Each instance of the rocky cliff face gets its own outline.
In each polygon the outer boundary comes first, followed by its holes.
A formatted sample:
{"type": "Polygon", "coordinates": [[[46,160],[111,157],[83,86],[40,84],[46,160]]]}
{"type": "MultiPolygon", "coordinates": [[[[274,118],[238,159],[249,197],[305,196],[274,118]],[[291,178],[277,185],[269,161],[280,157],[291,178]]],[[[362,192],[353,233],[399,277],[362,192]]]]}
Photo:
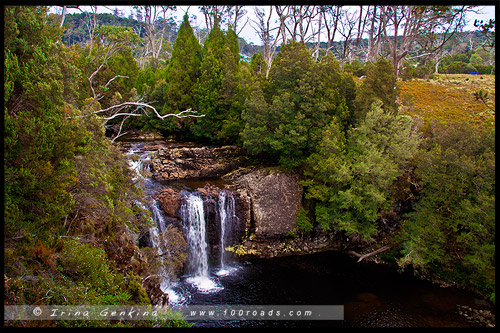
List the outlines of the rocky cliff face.
{"type": "Polygon", "coordinates": [[[312,253],[340,247],[340,236],[334,233],[319,232],[306,236],[297,237],[295,233],[297,211],[302,204],[303,190],[298,172],[280,170],[273,168],[266,168],[253,167],[237,170],[222,177],[226,180],[232,182],[241,199],[245,203],[248,210],[246,214],[250,219],[247,223],[247,233],[240,243],[233,250],[242,258],[255,256],[268,258],[287,255],[312,253]]]}
{"type": "Polygon", "coordinates": [[[240,196],[249,200],[248,206],[250,210],[249,214],[252,218],[248,226],[251,231],[258,238],[272,238],[281,237],[292,231],[296,224],[296,213],[301,205],[303,188],[299,183],[299,177],[297,173],[290,171],[284,171],[267,168],[262,168],[246,173],[237,173],[225,176],[225,179],[230,179],[237,187],[237,191],[242,194],[240,196]]]}
{"type": "Polygon", "coordinates": [[[243,165],[248,159],[244,154],[244,149],[234,146],[225,146],[221,147],[191,147],[169,148],[161,148],[155,152],[152,161],[151,167],[154,179],[158,181],[164,181],[197,178],[210,178],[219,177],[243,165]]]}

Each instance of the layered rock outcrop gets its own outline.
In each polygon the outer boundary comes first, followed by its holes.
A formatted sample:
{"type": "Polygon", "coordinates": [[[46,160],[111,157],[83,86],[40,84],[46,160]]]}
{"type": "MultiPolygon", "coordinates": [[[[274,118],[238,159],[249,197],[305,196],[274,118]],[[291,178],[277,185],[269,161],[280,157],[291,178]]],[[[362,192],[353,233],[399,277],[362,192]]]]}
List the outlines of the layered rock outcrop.
{"type": "MultiPolygon", "coordinates": [[[[338,246],[338,240],[332,235],[317,235],[309,237],[311,239],[291,239],[290,235],[296,231],[296,213],[302,204],[303,188],[300,182],[300,174],[294,171],[256,166],[246,167],[249,158],[245,156],[243,149],[233,146],[222,147],[180,147],[160,148],[152,157],[151,170],[156,180],[186,180],[198,178],[210,178],[223,177],[225,189],[232,191],[236,204],[236,214],[238,221],[230,243],[241,249],[245,248],[248,252],[258,256],[269,257],[284,255],[300,252],[307,253],[325,250],[326,248],[338,246]]],[[[204,201],[204,207],[207,224],[207,238],[209,245],[209,252],[213,258],[219,253],[220,221],[217,210],[217,200],[222,189],[212,185],[203,186],[196,189],[204,201]]],[[[172,187],[165,189],[157,194],[156,198],[165,214],[168,221],[174,223],[179,229],[183,227],[179,211],[182,199],[182,191],[172,187]]]]}
{"type": "Polygon", "coordinates": [[[162,148],[158,149],[154,154],[152,159],[151,170],[153,174],[153,178],[158,181],[166,181],[183,179],[202,178],[212,178],[219,177],[241,166],[247,162],[248,158],[244,154],[244,150],[236,146],[224,146],[222,147],[194,147],[162,148]]]}
{"type": "Polygon", "coordinates": [[[233,250],[242,258],[258,256],[268,258],[296,254],[303,254],[323,251],[334,248],[340,248],[340,238],[334,233],[322,232],[296,237],[296,214],[302,203],[303,188],[300,182],[300,177],[297,172],[272,168],[252,167],[238,170],[222,177],[226,180],[232,182],[242,201],[246,202],[248,209],[247,215],[251,217],[248,223],[246,236],[233,250]]]}

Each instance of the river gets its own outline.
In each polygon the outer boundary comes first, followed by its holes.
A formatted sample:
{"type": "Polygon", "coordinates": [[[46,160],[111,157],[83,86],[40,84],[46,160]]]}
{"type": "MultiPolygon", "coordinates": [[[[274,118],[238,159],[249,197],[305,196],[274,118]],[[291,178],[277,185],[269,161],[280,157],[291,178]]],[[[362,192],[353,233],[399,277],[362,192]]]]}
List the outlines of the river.
{"type": "MultiPolygon", "coordinates": [[[[195,321],[195,327],[297,327],[303,328],[326,327],[330,328],[341,327],[470,327],[475,326],[459,313],[459,306],[478,307],[479,300],[471,293],[453,287],[445,288],[417,279],[411,271],[398,272],[397,268],[368,262],[357,263],[357,259],[347,254],[333,251],[314,254],[267,259],[256,258],[248,260],[208,261],[203,249],[204,235],[203,209],[196,194],[189,192],[189,188],[202,187],[204,180],[182,184],[187,189],[186,196],[192,200],[193,207],[186,206],[186,216],[193,216],[197,223],[185,221],[195,229],[186,229],[185,233],[188,243],[193,243],[195,255],[190,254],[189,260],[196,261],[195,268],[185,272],[176,282],[166,281],[163,285],[163,290],[169,294],[170,304],[179,306],[194,305],[344,305],[344,320],[329,321],[307,320],[281,320],[277,321],[261,320],[231,321],[225,320],[195,321]]],[[[137,155],[131,166],[137,170],[147,168],[150,152],[140,149],[145,143],[126,143],[125,146],[130,156],[137,155]]],[[[144,178],[145,194],[150,197],[166,185],[154,181],[145,174],[144,178]]],[[[222,252],[221,258],[226,258],[222,252]]]]}

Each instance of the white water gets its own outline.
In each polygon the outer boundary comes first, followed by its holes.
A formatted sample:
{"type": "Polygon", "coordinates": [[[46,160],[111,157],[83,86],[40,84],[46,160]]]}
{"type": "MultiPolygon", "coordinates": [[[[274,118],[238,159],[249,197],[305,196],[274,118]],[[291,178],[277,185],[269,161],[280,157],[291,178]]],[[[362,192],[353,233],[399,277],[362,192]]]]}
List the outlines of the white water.
{"type": "Polygon", "coordinates": [[[187,238],[188,248],[190,249],[191,263],[194,269],[193,273],[195,276],[206,277],[208,276],[208,266],[207,245],[206,238],[205,217],[203,205],[203,202],[200,196],[192,193],[187,193],[186,200],[182,203],[181,212],[184,222],[187,226],[187,238]]]}
{"type": "Polygon", "coordinates": [[[220,220],[221,231],[220,242],[220,271],[224,270],[225,266],[224,256],[225,252],[225,233],[227,218],[228,217],[226,213],[226,191],[224,190],[220,192],[218,201],[220,220]]]}
{"type": "MultiPolygon", "coordinates": [[[[126,155],[132,156],[128,161],[130,169],[135,172],[133,179],[136,183],[136,186],[143,188],[150,201],[149,207],[144,206],[141,202],[135,203],[140,207],[151,211],[154,224],[149,230],[150,247],[159,255],[162,255],[165,251],[168,240],[163,237],[163,233],[166,229],[166,223],[164,215],[157,201],[152,198],[152,194],[161,189],[161,185],[156,183],[151,179],[151,175],[149,171],[149,164],[151,158],[150,151],[141,151],[138,144],[134,144],[132,148],[127,151],[126,155]]],[[[158,273],[160,281],[160,289],[169,296],[169,304],[184,304],[187,300],[186,296],[181,292],[177,292],[177,282],[170,281],[167,271],[167,268],[162,261],[162,265],[158,269],[158,273]]]]}
{"type": "Polygon", "coordinates": [[[206,222],[203,201],[199,195],[195,193],[184,192],[185,198],[181,205],[181,217],[187,229],[187,240],[189,260],[192,272],[190,277],[185,280],[194,286],[201,292],[213,292],[223,289],[217,282],[210,278],[208,270],[208,259],[206,235],[206,222]]]}
{"type": "Polygon", "coordinates": [[[218,206],[220,221],[220,267],[216,274],[218,276],[224,276],[234,272],[237,268],[228,266],[228,265],[225,253],[226,251],[226,239],[231,230],[230,229],[236,218],[235,213],[235,201],[233,196],[231,192],[223,190],[219,193],[218,206]]]}
{"type": "Polygon", "coordinates": [[[152,213],[154,221],[156,221],[157,224],[160,232],[164,232],[166,229],[166,224],[163,212],[162,211],[159,206],[159,203],[155,200],[153,198],[153,201],[150,206],[150,209],[152,213]]]}
{"type": "MultiPolygon", "coordinates": [[[[201,293],[213,293],[223,289],[218,277],[230,275],[240,268],[230,264],[225,248],[228,244],[227,240],[231,232],[231,225],[238,219],[235,215],[235,201],[231,191],[221,190],[217,203],[217,211],[220,221],[220,258],[219,267],[211,269],[208,264],[208,247],[206,235],[206,216],[203,199],[197,192],[191,193],[186,191],[180,207],[181,218],[186,228],[184,233],[188,247],[189,263],[185,278],[186,286],[181,282],[170,281],[167,267],[163,265],[159,269],[161,291],[169,294],[169,304],[184,304],[190,300],[190,292],[185,288],[189,285],[201,293]]],[[[137,183],[136,185],[142,187],[150,201],[149,209],[152,213],[155,226],[150,229],[150,240],[151,246],[156,253],[160,255],[168,252],[167,247],[168,240],[163,237],[163,233],[167,228],[167,223],[164,214],[157,201],[152,198],[164,186],[152,180],[149,168],[151,156],[150,151],[142,151],[139,144],[135,144],[126,154],[134,156],[129,159],[129,164],[135,175],[134,179],[137,183]]]]}
{"type": "MultiPolygon", "coordinates": [[[[157,222],[155,226],[150,228],[150,239],[152,248],[158,255],[162,255],[167,244],[168,240],[163,237],[163,233],[166,229],[166,225],[164,215],[159,206],[157,201],[153,199],[153,201],[150,206],[154,221],[157,222]]],[[[160,281],[160,289],[169,296],[169,304],[175,305],[184,304],[187,300],[185,296],[173,288],[177,287],[177,282],[170,281],[167,270],[162,260],[162,265],[159,269],[160,281]]]]}

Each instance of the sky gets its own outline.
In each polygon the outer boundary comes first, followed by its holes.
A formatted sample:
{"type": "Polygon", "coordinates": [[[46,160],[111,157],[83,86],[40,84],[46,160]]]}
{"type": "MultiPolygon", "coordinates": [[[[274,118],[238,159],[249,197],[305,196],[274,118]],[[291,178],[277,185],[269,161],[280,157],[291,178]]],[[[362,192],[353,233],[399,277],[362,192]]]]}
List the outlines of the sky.
{"type": "MultiPolygon", "coordinates": [[[[243,17],[239,23],[238,30],[243,26],[248,17],[249,20],[239,35],[240,37],[244,38],[247,43],[253,43],[256,45],[261,45],[262,43],[259,39],[255,31],[252,27],[256,25],[251,21],[255,19],[254,8],[256,6],[246,6],[247,14],[243,17]]],[[[194,14],[197,19],[191,18],[190,21],[191,25],[194,26],[205,27],[205,22],[203,14],[199,13],[198,6],[177,6],[177,10],[171,14],[173,14],[179,27],[186,10],[190,10],[188,12],[190,17],[194,14]]],[[[481,10],[482,14],[470,14],[468,17],[469,22],[467,26],[464,30],[478,30],[473,25],[475,19],[482,20],[485,22],[495,18],[495,6],[478,6],[481,10]]],[[[131,6],[100,6],[99,12],[106,13],[111,13],[115,7],[122,11],[124,17],[129,17],[130,13],[134,11],[131,6]]],[[[80,13],[79,9],[69,9],[67,13],[80,13]]],[[[50,12],[56,12],[61,10],[60,7],[53,7],[50,12]]],[[[83,10],[91,11],[88,6],[81,6],[82,11],[83,10]]],[[[265,9],[268,14],[269,6],[258,6],[265,9]]]]}

